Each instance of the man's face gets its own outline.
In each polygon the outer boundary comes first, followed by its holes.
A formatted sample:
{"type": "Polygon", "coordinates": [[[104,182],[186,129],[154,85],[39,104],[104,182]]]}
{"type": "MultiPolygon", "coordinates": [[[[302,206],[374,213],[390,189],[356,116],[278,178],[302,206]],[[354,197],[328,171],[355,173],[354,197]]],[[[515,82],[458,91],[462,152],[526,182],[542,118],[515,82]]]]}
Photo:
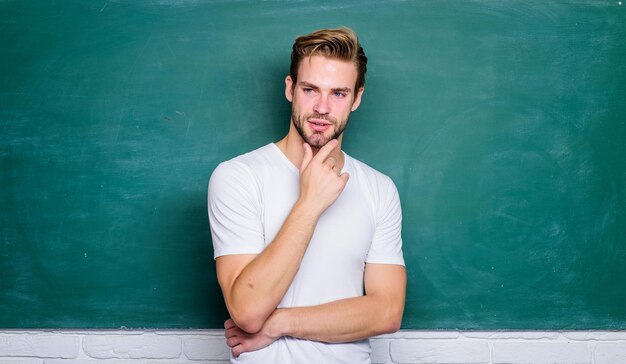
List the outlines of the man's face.
{"type": "Polygon", "coordinates": [[[293,125],[300,135],[311,147],[320,148],[329,141],[340,137],[348,122],[350,113],[358,108],[360,102],[363,89],[354,90],[357,77],[357,69],[353,63],[319,56],[314,56],[303,59],[299,67],[297,84],[294,85],[290,75],[286,79],[286,98],[292,102],[292,113],[291,120],[293,125]]]}

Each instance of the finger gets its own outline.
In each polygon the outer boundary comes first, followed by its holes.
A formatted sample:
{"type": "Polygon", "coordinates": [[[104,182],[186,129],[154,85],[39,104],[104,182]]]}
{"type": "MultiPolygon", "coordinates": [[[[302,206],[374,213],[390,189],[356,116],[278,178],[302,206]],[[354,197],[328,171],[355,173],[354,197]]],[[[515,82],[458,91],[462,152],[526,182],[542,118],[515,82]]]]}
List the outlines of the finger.
{"type": "Polygon", "coordinates": [[[224,328],[227,329],[231,328],[236,326],[235,322],[230,318],[224,322],[224,328]]]}
{"type": "Polygon", "coordinates": [[[228,338],[226,341],[227,345],[232,348],[240,344],[241,344],[242,341],[240,337],[235,336],[235,337],[228,338]]]}
{"type": "Polygon", "coordinates": [[[344,184],[344,186],[346,185],[348,181],[350,176],[349,177],[349,173],[346,172],[342,173],[339,177],[343,180],[344,184]]]}
{"type": "Polygon", "coordinates": [[[228,338],[239,335],[239,330],[236,329],[238,328],[228,328],[230,329],[226,329],[224,336],[228,339],[228,338]]]}
{"type": "Polygon", "coordinates": [[[333,139],[327,143],[321,148],[319,150],[314,158],[315,159],[320,162],[322,162],[326,160],[330,154],[338,144],[338,141],[335,139],[333,139]]]}
{"type": "Polygon", "coordinates": [[[241,345],[237,345],[233,347],[232,347],[231,351],[234,357],[238,357],[243,351],[243,347],[242,349],[241,345]]]}
{"type": "Polygon", "coordinates": [[[335,167],[337,164],[337,158],[333,156],[329,156],[324,163],[326,163],[331,169],[335,167]]]}
{"type": "Polygon", "coordinates": [[[303,172],[306,168],[312,159],[313,156],[311,146],[307,143],[303,143],[304,153],[304,157],[300,167],[300,172],[303,172]]]}
{"type": "Polygon", "coordinates": [[[233,356],[237,357],[243,353],[250,351],[249,344],[249,342],[240,341],[237,345],[232,346],[231,349],[233,356]]]}

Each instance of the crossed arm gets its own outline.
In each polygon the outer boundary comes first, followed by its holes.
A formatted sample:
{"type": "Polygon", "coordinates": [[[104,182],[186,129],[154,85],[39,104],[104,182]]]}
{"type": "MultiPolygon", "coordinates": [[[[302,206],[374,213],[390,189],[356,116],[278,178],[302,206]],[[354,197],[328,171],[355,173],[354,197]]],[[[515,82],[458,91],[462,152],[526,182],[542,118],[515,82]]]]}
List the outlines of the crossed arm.
{"type": "Polygon", "coordinates": [[[335,301],[316,306],[276,309],[285,294],[298,270],[320,215],[335,201],[347,183],[348,174],[341,174],[334,168],[337,160],[329,155],[338,143],[329,141],[313,158],[310,146],[305,145],[305,156],[300,170],[301,176],[300,196],[274,240],[258,255],[228,255],[217,258],[216,262],[218,278],[231,318],[225,322],[227,342],[235,356],[245,352],[257,350],[268,345],[280,337],[288,336],[326,342],[348,342],[366,338],[374,335],[396,331],[399,327],[404,306],[406,276],[404,266],[383,264],[367,264],[365,270],[365,296],[335,301]]]}
{"type": "MultiPolygon", "coordinates": [[[[287,336],[317,341],[335,343],[355,341],[381,334],[396,332],[400,327],[405,298],[406,274],[403,266],[387,264],[367,264],[365,271],[365,295],[331,302],[315,306],[274,309],[259,330],[253,333],[243,330],[232,318],[225,322],[227,342],[234,356],[265,347],[282,336],[287,336]]],[[[230,260],[246,259],[241,256],[225,256],[224,265],[230,260]]]]}

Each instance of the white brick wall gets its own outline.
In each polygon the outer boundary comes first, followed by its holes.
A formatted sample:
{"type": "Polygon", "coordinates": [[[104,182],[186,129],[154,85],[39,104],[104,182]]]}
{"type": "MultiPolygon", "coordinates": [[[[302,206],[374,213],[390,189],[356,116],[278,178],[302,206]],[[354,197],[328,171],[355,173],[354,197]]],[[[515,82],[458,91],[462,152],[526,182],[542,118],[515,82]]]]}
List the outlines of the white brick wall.
{"type": "MultiPolygon", "coordinates": [[[[404,331],[395,334],[379,336],[372,339],[372,361],[376,364],[417,363],[427,364],[626,364],[626,331],[404,331]]],[[[176,364],[181,363],[204,364],[228,364],[229,348],[225,345],[222,330],[165,331],[25,331],[5,330],[0,332],[0,364],[176,364]]]]}

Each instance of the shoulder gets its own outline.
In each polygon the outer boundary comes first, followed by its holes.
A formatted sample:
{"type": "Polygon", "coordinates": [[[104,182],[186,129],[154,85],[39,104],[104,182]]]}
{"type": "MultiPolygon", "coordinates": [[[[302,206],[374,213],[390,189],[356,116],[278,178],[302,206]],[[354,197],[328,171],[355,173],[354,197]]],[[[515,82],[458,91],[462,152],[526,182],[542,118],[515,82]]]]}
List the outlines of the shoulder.
{"type": "Polygon", "coordinates": [[[391,210],[400,213],[400,200],[398,191],[392,179],[388,176],[368,165],[356,159],[345,155],[349,165],[350,178],[348,183],[354,183],[359,190],[364,199],[370,202],[377,221],[383,219],[391,210]]]}
{"type": "Polygon", "coordinates": [[[363,162],[346,154],[346,160],[349,164],[349,173],[357,179],[359,184],[363,184],[370,189],[378,191],[387,191],[396,189],[395,185],[392,179],[388,176],[363,162]]]}
{"type": "Polygon", "coordinates": [[[262,170],[271,164],[271,145],[267,145],[257,149],[220,163],[211,174],[208,186],[209,199],[213,199],[215,196],[229,194],[234,196],[241,195],[259,194],[263,179],[262,174],[262,170]]]}
{"type": "Polygon", "coordinates": [[[257,149],[238,156],[226,161],[222,162],[216,167],[211,176],[211,180],[232,179],[234,182],[242,179],[245,180],[249,179],[254,176],[254,171],[266,164],[269,160],[271,153],[271,145],[266,145],[257,149]]]}

